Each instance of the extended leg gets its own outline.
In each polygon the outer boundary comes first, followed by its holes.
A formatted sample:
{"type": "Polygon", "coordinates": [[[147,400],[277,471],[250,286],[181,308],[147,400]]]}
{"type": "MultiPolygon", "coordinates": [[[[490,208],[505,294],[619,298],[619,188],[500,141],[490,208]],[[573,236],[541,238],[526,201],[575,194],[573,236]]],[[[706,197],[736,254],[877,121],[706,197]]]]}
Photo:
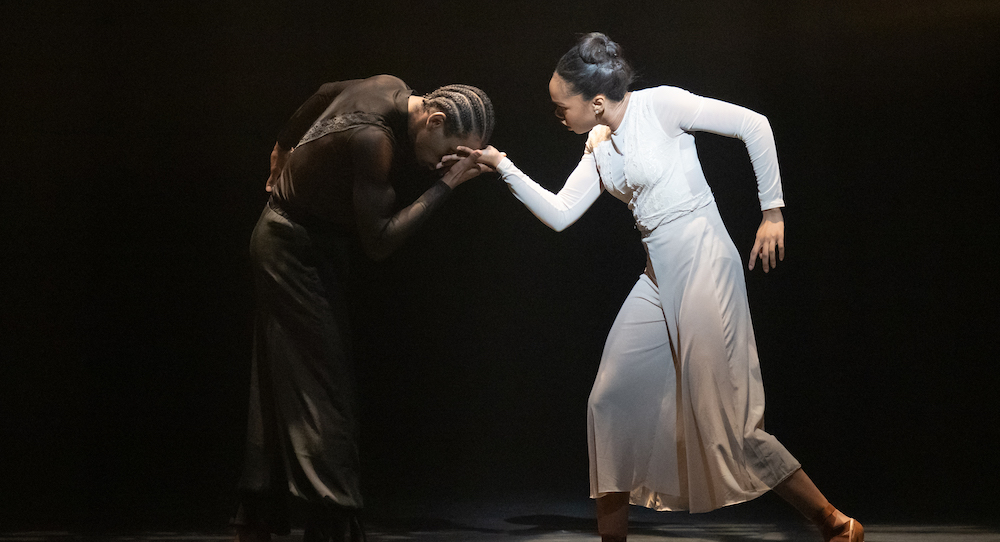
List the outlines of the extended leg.
{"type": "Polygon", "coordinates": [[[788,502],[820,529],[826,541],[847,542],[864,542],[864,530],[860,523],[847,516],[832,506],[802,469],[799,469],[772,490],[788,502]]]}

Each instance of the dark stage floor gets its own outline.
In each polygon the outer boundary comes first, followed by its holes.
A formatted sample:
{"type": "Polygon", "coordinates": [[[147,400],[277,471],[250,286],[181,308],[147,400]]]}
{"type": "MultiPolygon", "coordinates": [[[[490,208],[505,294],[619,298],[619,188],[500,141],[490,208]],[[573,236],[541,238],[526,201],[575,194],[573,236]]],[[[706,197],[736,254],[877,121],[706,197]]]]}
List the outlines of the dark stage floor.
{"type": "MultiPolygon", "coordinates": [[[[377,516],[368,518],[369,542],[595,542],[599,540],[592,515],[592,502],[587,499],[567,499],[563,497],[530,496],[501,502],[471,499],[429,503],[395,503],[392,510],[383,508],[377,516]]],[[[781,504],[754,502],[706,514],[658,513],[632,507],[629,541],[648,542],[673,540],[693,542],[738,542],[763,541],[820,542],[817,532],[781,504]]],[[[881,522],[876,518],[860,518],[865,522],[867,542],[1000,542],[1000,528],[971,525],[904,524],[881,522]]],[[[116,542],[230,541],[234,536],[225,529],[212,532],[150,532],[99,534],[79,534],[64,532],[22,532],[0,533],[0,541],[116,542]]],[[[302,531],[294,531],[288,536],[275,538],[274,542],[299,542],[302,531]]]]}
{"type": "MultiPolygon", "coordinates": [[[[701,525],[672,528],[664,527],[654,532],[630,535],[629,540],[633,542],[656,542],[672,540],[692,542],[803,541],[818,542],[819,538],[811,533],[786,531],[767,524],[734,525],[705,523],[701,525]]],[[[523,542],[595,542],[600,539],[595,534],[566,531],[489,533],[466,530],[446,530],[440,531],[389,532],[374,531],[369,534],[369,542],[407,541],[474,542],[514,541],[523,542]]],[[[875,525],[866,534],[867,542],[995,542],[1000,540],[1000,534],[970,527],[910,526],[875,525]]],[[[151,533],[111,536],[83,536],[64,533],[33,532],[0,535],[0,540],[12,541],[117,542],[133,541],[154,542],[209,541],[232,541],[232,535],[224,533],[151,533]]],[[[301,532],[294,532],[291,536],[274,538],[275,542],[301,541],[301,532]]]]}

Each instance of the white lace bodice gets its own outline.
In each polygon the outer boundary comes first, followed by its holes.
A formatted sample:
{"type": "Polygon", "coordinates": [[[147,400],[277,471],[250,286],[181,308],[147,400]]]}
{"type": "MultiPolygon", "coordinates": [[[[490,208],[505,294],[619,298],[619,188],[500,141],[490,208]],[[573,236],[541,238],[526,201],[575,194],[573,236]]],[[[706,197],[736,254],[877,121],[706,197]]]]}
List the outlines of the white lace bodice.
{"type": "Polygon", "coordinates": [[[713,202],[713,195],[702,172],[696,151],[693,134],[681,130],[673,138],[664,131],[649,99],[649,91],[632,92],[625,115],[618,129],[613,133],[604,125],[596,126],[588,140],[588,148],[594,154],[597,168],[604,189],[628,205],[640,229],[650,231],[660,224],[713,202]]]}
{"type": "Polygon", "coordinates": [[[590,132],[584,157],[558,194],[553,194],[535,183],[505,158],[498,168],[514,194],[540,219],[554,229],[561,230],[578,219],[604,189],[628,205],[640,229],[647,233],[660,225],[711,203],[714,198],[702,171],[691,132],[702,130],[741,139],[746,144],[757,180],[761,210],[784,206],[773,136],[766,118],[752,111],[732,104],[698,96],[674,87],[657,87],[632,93],[623,120],[613,134],[607,126],[599,125],[590,132]]]}

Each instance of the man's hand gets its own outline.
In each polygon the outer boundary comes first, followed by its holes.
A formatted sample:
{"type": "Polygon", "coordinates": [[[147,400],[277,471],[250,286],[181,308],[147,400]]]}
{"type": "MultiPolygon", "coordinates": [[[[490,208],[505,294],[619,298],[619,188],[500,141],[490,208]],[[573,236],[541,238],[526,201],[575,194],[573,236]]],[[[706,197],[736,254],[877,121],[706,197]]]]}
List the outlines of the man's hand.
{"type": "MultiPolygon", "coordinates": [[[[450,165],[441,166],[448,169],[441,180],[453,189],[466,181],[492,170],[488,166],[477,163],[482,154],[482,151],[469,149],[465,147],[459,147],[459,153],[466,155],[455,161],[449,159],[450,165]]],[[[441,164],[444,164],[447,157],[443,157],[441,164]]]]}
{"type": "MultiPolygon", "coordinates": [[[[490,168],[484,171],[495,170],[499,163],[507,154],[499,151],[491,145],[485,148],[480,150],[481,155],[478,160],[479,164],[488,166],[490,168]]],[[[437,165],[437,169],[447,168],[456,163],[464,157],[469,155],[474,150],[467,147],[459,146],[457,154],[445,155],[437,165]]]]}

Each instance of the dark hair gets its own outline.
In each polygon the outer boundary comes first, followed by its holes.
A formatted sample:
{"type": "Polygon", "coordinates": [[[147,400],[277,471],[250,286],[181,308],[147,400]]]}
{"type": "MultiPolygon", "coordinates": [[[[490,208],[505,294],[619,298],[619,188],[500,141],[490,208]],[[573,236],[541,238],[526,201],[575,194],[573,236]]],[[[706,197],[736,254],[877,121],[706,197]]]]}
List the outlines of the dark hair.
{"type": "Polygon", "coordinates": [[[424,96],[425,107],[433,108],[446,114],[444,129],[445,134],[450,136],[456,134],[463,136],[470,135],[475,135],[480,137],[485,147],[492,133],[495,124],[494,111],[491,101],[484,91],[472,86],[456,84],[442,87],[424,96]]]}
{"type": "Polygon", "coordinates": [[[573,94],[581,94],[585,100],[589,100],[598,94],[604,94],[610,99],[616,101],[622,100],[635,77],[634,71],[622,55],[622,47],[600,32],[592,32],[580,38],[575,46],[562,56],[557,65],[555,72],[568,83],[573,94]]]}

